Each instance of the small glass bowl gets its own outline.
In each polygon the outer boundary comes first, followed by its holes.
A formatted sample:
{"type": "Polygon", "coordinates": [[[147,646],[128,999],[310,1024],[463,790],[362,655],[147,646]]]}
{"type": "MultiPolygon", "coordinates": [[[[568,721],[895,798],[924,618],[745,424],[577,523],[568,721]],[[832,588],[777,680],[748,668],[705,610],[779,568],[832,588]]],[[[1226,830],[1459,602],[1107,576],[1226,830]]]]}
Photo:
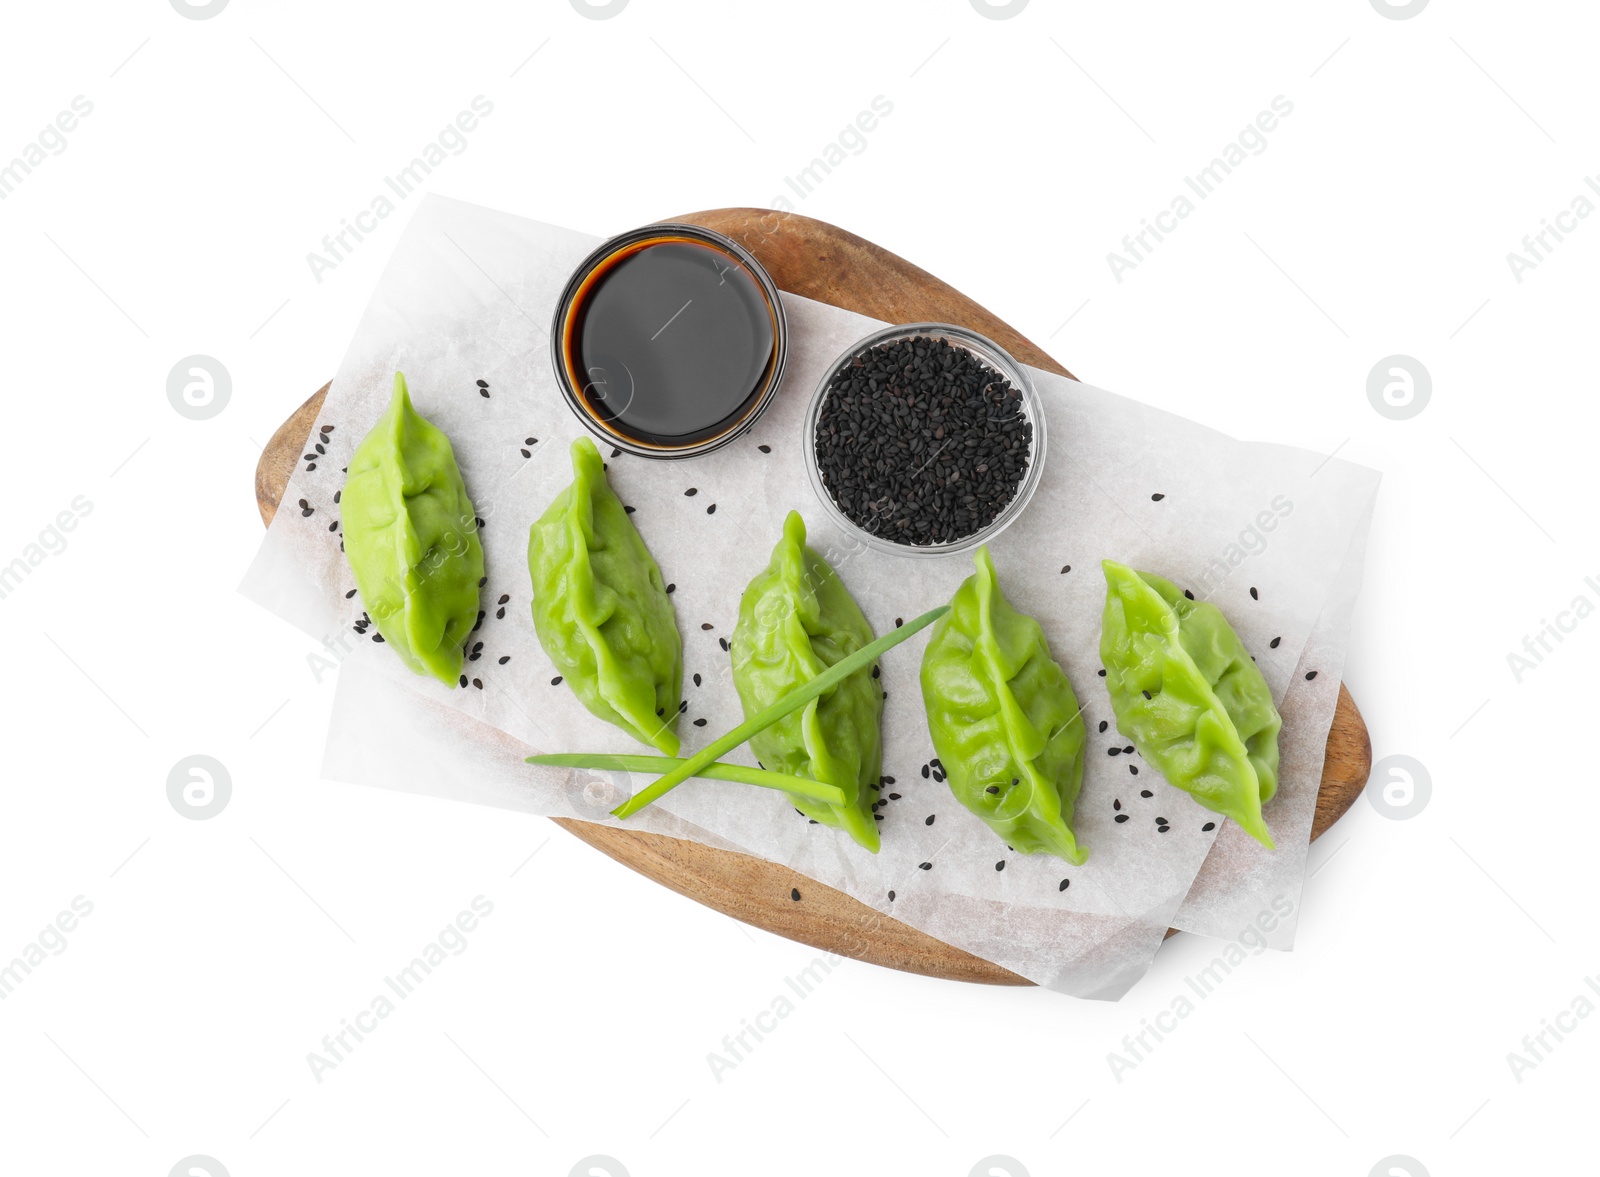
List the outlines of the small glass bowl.
{"type": "Polygon", "coordinates": [[[551,359],[557,383],[569,408],[589,432],[603,442],[642,457],[669,460],[691,458],[714,451],[746,433],[767,409],[780,387],[787,359],[788,335],[786,317],[778,289],[762,264],[743,246],[722,234],[689,223],[658,222],[636,228],[608,239],[588,255],[571,274],[556,305],[550,335],[551,359]],[[619,254],[643,243],[683,241],[705,246],[723,254],[750,275],[761,290],[773,327],[773,354],[763,381],[752,402],[736,420],[729,421],[720,433],[697,441],[670,445],[640,439],[596,417],[584,404],[572,371],[570,338],[574,314],[591,276],[619,254]]]}
{"type": "Polygon", "coordinates": [[[829,366],[813,394],[805,417],[803,447],[809,480],[827,516],[842,531],[873,550],[911,557],[935,557],[968,553],[999,536],[1025,509],[1038,486],[1046,454],[1046,425],[1042,404],[1025,368],[993,341],[966,328],[946,323],[923,322],[890,326],[861,339],[829,366]],[[1022,413],[1032,429],[1027,465],[1013,498],[986,528],[947,543],[922,545],[904,544],[870,533],[849,518],[830,493],[823,478],[816,452],[816,429],[832,383],[841,370],[876,347],[916,338],[941,339],[966,351],[1007,379],[1019,393],[1022,413]]]}

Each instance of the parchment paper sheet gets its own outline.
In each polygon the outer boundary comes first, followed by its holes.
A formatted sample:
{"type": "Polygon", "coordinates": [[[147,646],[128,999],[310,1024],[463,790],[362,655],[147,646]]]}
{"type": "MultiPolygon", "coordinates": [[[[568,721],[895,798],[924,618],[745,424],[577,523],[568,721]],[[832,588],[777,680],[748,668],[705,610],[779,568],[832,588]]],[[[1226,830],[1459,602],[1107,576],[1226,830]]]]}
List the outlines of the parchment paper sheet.
{"type": "MultiPolygon", "coordinates": [[[[622,733],[593,718],[555,677],[532,631],[525,552],[528,525],[571,478],[566,446],[582,429],[560,399],[549,363],[547,330],[562,283],[596,238],[431,196],[405,231],[341,366],[308,447],[242,590],[346,657],[326,762],[329,775],[554,813],[598,818],[632,786],[626,776],[533,769],[519,763],[528,750],[643,751],[622,733]],[[382,413],[396,368],[406,373],[416,408],[449,433],[482,522],[488,582],[465,691],[409,674],[390,651],[351,632],[362,611],[339,546],[337,493],[354,446],[382,413]]],[[[1214,843],[1213,816],[1120,748],[1097,660],[1105,555],[1168,576],[1224,609],[1282,701],[1319,618],[1342,599],[1335,591],[1370,510],[1378,476],[1352,464],[1281,446],[1240,443],[1191,422],[1057,376],[1033,371],[1048,417],[1048,461],[1033,505],[992,547],[1004,589],[1015,605],[1039,617],[1078,694],[1092,736],[1075,828],[1092,855],[1084,867],[1013,853],[921,770],[932,756],[916,680],[923,634],[885,656],[885,765],[883,851],[874,857],[835,831],[806,822],[780,794],[715,782],[689,781],[636,824],[781,861],[876,908],[1064,993],[1115,999],[1143,973],[1214,843]]],[[[743,586],[765,565],[790,507],[806,516],[813,546],[832,562],[879,633],[947,599],[971,568],[965,556],[916,562],[855,547],[827,526],[804,474],[799,427],[810,392],[837,355],[880,324],[852,313],[785,294],[792,342],[783,390],[752,432],[715,454],[679,464],[612,455],[609,475],[670,583],[685,644],[686,750],[742,718],[719,639],[730,636],[743,586]]],[[[1331,719],[1337,669],[1300,704],[1286,750],[1331,719]]],[[[1284,802],[1317,788],[1318,753],[1285,760],[1284,802]]],[[[1305,850],[1285,836],[1283,877],[1299,881],[1305,850]]],[[[1343,627],[1315,654],[1343,660],[1343,627]]],[[[1199,919],[1226,907],[1199,895],[1193,902],[1199,919]]]]}

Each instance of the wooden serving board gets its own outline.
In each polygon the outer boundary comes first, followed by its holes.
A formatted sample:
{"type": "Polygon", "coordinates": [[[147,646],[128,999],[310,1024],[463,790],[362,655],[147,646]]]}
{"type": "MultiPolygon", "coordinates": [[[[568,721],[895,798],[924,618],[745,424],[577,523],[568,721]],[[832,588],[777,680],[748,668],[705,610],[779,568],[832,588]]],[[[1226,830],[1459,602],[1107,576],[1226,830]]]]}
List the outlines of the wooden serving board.
{"type": "MultiPolygon", "coordinates": [[[[555,823],[615,860],[691,899],[755,926],[834,953],[906,971],[944,978],[1026,986],[1027,979],[877,912],[849,896],[781,866],[763,860],[664,836],[556,817],[555,823]]],[[[888,322],[941,321],[965,326],[991,338],[1022,362],[1070,377],[1063,366],[998,318],[942,281],[876,245],[820,220],[761,209],[734,207],[671,218],[704,226],[740,242],[765,266],[778,288],[888,322]]],[[[1371,767],[1371,745],[1365,725],[1348,691],[1342,684],[1329,738],[1311,837],[1318,838],[1349,809],[1364,787],[1371,767]]],[[[256,495],[263,522],[270,523],[329,388],[325,384],[278,429],[260,457],[256,472],[256,495]]]]}

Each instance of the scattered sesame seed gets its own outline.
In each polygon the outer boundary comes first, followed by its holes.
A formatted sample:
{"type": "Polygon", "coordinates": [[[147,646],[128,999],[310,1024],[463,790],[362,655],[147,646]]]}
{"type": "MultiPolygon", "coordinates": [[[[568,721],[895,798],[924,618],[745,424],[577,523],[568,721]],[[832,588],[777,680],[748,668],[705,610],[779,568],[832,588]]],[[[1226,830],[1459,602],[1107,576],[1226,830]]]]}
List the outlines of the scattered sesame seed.
{"type": "Polygon", "coordinates": [[[929,826],[934,824],[936,815],[930,814],[925,820],[924,825],[929,826]]]}
{"type": "Polygon", "coordinates": [[[1114,819],[1116,823],[1122,823],[1129,820],[1129,815],[1124,813],[1125,814],[1118,814],[1114,819]]]}
{"type": "Polygon", "coordinates": [[[551,686],[559,685],[563,680],[563,676],[557,675],[550,680],[551,686]]]}
{"type": "Polygon", "coordinates": [[[1151,496],[1152,501],[1158,502],[1161,501],[1166,497],[1164,493],[1153,493],[1151,496]]]}
{"type": "Polygon", "coordinates": [[[792,888],[790,894],[792,900],[797,902],[801,900],[801,895],[797,888],[792,888]]]}
{"type": "Polygon", "coordinates": [[[1305,679],[1308,681],[1315,679],[1319,672],[1314,670],[1309,672],[1305,675],[1305,679]]]}
{"type": "Polygon", "coordinates": [[[695,720],[694,722],[694,726],[699,727],[705,727],[709,721],[703,717],[695,720]]]}

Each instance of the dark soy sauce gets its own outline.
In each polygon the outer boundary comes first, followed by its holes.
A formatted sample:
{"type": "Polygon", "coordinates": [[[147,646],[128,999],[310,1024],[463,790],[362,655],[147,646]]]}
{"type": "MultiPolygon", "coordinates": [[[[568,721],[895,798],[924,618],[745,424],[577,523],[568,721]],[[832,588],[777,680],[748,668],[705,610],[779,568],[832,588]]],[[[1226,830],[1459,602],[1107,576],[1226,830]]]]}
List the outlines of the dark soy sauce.
{"type": "Polygon", "coordinates": [[[760,283],[739,260],[714,247],[684,238],[664,237],[638,242],[603,260],[577,290],[562,346],[570,378],[586,410],[613,430],[639,442],[668,448],[699,443],[732,429],[753,409],[766,389],[775,361],[776,321],[760,283]]]}

